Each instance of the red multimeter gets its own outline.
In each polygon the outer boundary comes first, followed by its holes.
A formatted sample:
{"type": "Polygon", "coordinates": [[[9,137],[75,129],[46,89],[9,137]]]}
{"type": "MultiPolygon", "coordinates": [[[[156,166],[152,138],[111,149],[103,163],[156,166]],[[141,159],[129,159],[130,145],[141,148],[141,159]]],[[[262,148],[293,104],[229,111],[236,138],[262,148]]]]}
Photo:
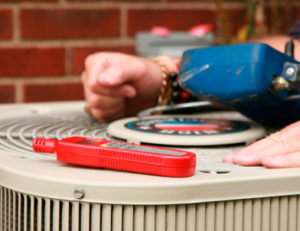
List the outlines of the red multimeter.
{"type": "Polygon", "coordinates": [[[185,151],[165,148],[141,145],[130,144],[122,142],[117,142],[103,139],[79,137],[71,137],[60,140],[48,139],[38,137],[33,140],[32,146],[34,151],[48,153],[55,153],[58,161],[79,165],[116,169],[120,170],[171,177],[186,177],[194,175],[196,164],[196,157],[194,153],[185,151]]]}

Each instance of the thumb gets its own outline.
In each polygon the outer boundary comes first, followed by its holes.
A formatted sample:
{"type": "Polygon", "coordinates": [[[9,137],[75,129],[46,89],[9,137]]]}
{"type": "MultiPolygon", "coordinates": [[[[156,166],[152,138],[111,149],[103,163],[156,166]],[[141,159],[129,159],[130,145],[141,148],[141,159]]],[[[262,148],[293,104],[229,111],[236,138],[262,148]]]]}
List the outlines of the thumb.
{"type": "Polygon", "coordinates": [[[120,68],[110,67],[104,71],[100,73],[97,80],[100,86],[102,94],[110,96],[119,96],[131,98],[135,97],[136,93],[136,90],[132,84],[128,83],[127,84],[128,78],[128,77],[125,72],[123,72],[120,68]]]}
{"type": "Polygon", "coordinates": [[[132,85],[128,84],[123,84],[119,86],[99,86],[92,92],[94,93],[102,96],[117,97],[123,97],[132,98],[136,96],[136,90],[132,85]]]}
{"type": "Polygon", "coordinates": [[[123,84],[125,85],[120,86],[118,90],[115,92],[116,96],[121,96],[129,98],[132,98],[136,96],[136,90],[132,85],[128,84],[123,84]]]}

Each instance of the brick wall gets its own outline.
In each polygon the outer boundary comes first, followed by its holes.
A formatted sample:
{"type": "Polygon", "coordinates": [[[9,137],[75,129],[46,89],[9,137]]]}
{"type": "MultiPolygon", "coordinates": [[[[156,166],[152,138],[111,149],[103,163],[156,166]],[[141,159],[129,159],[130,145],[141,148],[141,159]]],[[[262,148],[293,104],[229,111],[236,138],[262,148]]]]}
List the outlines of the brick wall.
{"type": "MultiPolygon", "coordinates": [[[[203,23],[211,23],[215,25],[217,34],[221,31],[214,1],[210,0],[98,0],[0,0],[0,103],[75,100],[83,99],[83,95],[80,77],[85,57],[89,54],[97,51],[106,50],[120,51],[132,54],[135,52],[135,46],[134,35],[137,31],[148,30],[154,25],[163,25],[175,30],[186,30],[195,25],[203,23]]],[[[246,0],[223,0],[230,23],[230,29],[233,34],[245,22],[246,0]]],[[[293,3],[291,20],[300,15],[299,2],[288,0],[293,3]]]]}

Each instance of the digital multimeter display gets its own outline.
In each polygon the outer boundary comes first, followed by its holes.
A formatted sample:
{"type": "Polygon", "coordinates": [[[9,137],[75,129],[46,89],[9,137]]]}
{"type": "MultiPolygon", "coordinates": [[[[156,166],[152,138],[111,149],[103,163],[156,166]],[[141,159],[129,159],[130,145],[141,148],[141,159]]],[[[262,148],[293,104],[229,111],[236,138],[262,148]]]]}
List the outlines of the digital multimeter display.
{"type": "Polygon", "coordinates": [[[33,142],[33,150],[39,152],[56,153],[57,159],[59,161],[80,165],[95,167],[108,168],[142,173],[156,175],[174,177],[186,177],[194,174],[196,163],[196,157],[194,153],[185,151],[159,147],[140,145],[130,144],[122,142],[118,142],[102,139],[79,137],[70,137],[60,140],[56,140],[40,138],[35,138],[33,142]]]}
{"type": "MultiPolygon", "coordinates": [[[[162,154],[175,155],[179,156],[184,154],[183,152],[175,151],[167,149],[160,149],[149,147],[142,146],[130,145],[125,143],[121,143],[109,142],[110,143],[106,143],[107,147],[123,149],[128,150],[133,150],[145,152],[162,154]]],[[[102,146],[103,148],[103,145],[102,146]]]]}

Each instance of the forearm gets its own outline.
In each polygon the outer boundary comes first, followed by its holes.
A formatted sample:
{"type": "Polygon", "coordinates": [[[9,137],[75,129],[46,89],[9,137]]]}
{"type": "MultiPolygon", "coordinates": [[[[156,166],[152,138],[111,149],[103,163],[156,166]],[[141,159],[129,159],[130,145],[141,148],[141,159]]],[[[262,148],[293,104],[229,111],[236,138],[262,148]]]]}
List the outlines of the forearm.
{"type": "MultiPolygon", "coordinates": [[[[261,38],[257,38],[247,41],[250,42],[258,42],[265,43],[277,50],[284,53],[285,49],[285,45],[290,39],[290,37],[286,35],[276,35],[274,36],[270,36],[261,38]]],[[[177,73],[178,69],[177,63],[180,62],[180,58],[171,58],[167,56],[164,55],[158,56],[154,59],[157,59],[164,63],[168,69],[169,72],[176,71],[177,73]]],[[[296,39],[295,41],[294,39],[294,53],[295,57],[294,58],[299,61],[300,61],[300,40],[296,39]]]]}
{"type": "MultiPolygon", "coordinates": [[[[290,40],[290,37],[285,35],[278,35],[274,36],[271,36],[263,38],[259,38],[251,40],[250,42],[260,42],[265,43],[278,50],[279,51],[284,52],[285,48],[285,44],[290,40]]],[[[299,61],[300,61],[300,40],[296,39],[295,41],[294,39],[294,53],[295,57],[294,58],[299,61]]]]}

